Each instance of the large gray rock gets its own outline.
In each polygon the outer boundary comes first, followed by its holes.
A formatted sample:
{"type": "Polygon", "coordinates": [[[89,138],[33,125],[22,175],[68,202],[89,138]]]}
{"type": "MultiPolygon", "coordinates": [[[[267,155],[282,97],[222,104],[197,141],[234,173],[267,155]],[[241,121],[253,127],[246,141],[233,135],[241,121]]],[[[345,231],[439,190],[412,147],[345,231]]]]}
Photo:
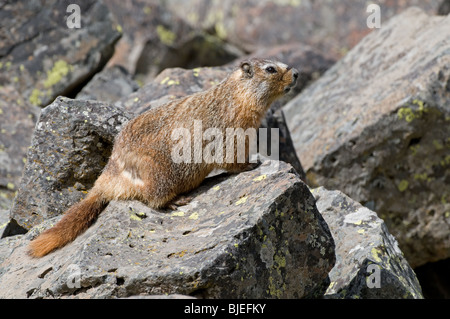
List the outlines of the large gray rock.
{"type": "Polygon", "coordinates": [[[285,106],[284,110],[295,148],[311,185],[322,185],[330,189],[338,189],[376,212],[386,223],[390,231],[397,239],[411,266],[415,267],[424,263],[450,257],[450,238],[449,234],[450,210],[450,194],[448,190],[448,183],[450,176],[450,42],[450,16],[429,16],[417,8],[412,8],[384,23],[382,28],[371,33],[320,78],[285,106]]]}
{"type": "Polygon", "coordinates": [[[329,275],[331,281],[324,298],[345,298],[372,299],[377,298],[388,299],[411,298],[423,298],[421,287],[414,272],[404,257],[398,246],[396,239],[390,234],[384,222],[372,211],[348,197],[339,191],[329,191],[322,187],[311,190],[316,200],[316,206],[328,225],[336,244],[336,263],[329,275]]]}
{"type": "Polygon", "coordinates": [[[210,298],[298,298],[313,293],[326,278],[334,263],[334,243],[328,227],[314,204],[314,197],[289,164],[266,161],[259,168],[239,174],[219,176],[209,179],[191,194],[194,198],[192,202],[175,211],[153,210],[139,202],[133,201],[111,202],[95,223],[72,243],[40,259],[32,259],[26,255],[26,246],[33,237],[56,222],[59,217],[51,219],[36,227],[13,243],[0,245],[9,253],[0,265],[0,298],[103,298],[126,297],[136,295],[179,294],[210,298]],[[278,164],[278,170],[267,170],[272,164],[278,164]]]}
{"type": "Polygon", "coordinates": [[[11,212],[11,224],[5,235],[10,235],[30,228],[40,223],[44,220],[60,214],[71,205],[80,200],[92,186],[98,176],[108,160],[111,152],[114,139],[122,126],[130,119],[131,115],[118,108],[102,102],[75,100],[59,97],[53,103],[42,110],[34,132],[19,190],[14,200],[11,212]]]}

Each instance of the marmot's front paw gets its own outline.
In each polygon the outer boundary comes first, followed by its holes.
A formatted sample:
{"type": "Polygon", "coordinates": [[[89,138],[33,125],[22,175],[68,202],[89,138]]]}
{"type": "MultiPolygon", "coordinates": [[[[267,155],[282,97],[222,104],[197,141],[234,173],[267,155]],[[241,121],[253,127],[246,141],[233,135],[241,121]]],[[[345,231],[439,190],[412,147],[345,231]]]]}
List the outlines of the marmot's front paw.
{"type": "Polygon", "coordinates": [[[193,198],[192,196],[179,195],[173,200],[166,205],[166,208],[173,210],[178,210],[176,209],[180,206],[184,206],[191,202],[193,198]]]}

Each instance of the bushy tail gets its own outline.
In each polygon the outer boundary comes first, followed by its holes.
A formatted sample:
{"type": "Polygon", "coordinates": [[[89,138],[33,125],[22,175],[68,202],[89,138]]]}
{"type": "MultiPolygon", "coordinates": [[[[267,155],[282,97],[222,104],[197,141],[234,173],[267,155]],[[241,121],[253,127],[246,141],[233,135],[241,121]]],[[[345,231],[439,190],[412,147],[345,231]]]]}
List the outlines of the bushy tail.
{"type": "Polygon", "coordinates": [[[104,199],[100,193],[96,192],[94,188],[85,199],[69,208],[62,218],[54,227],[47,230],[38,236],[37,238],[30,242],[29,249],[29,254],[34,257],[41,257],[46,255],[54,250],[62,247],[73,240],[91,225],[106,206],[108,201],[104,199]]]}

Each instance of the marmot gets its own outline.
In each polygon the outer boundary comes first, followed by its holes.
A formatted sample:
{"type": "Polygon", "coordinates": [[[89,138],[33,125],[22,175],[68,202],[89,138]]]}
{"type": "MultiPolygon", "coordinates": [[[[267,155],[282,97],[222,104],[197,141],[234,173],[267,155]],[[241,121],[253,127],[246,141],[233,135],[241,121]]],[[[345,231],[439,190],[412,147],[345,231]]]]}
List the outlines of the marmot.
{"type": "Polygon", "coordinates": [[[171,136],[173,130],[178,127],[184,127],[193,132],[195,121],[201,121],[202,129],[217,128],[223,131],[227,128],[258,129],[262,119],[273,101],[289,91],[297,83],[298,71],[282,63],[264,59],[253,59],[244,61],[220,83],[205,91],[196,93],[167,103],[144,113],[129,121],[116,137],[110,159],[85,199],[70,207],[63,217],[54,227],[47,230],[30,242],[29,254],[34,257],[41,257],[58,248],[62,247],[73,240],[90,226],[110,201],[137,199],[154,208],[160,208],[169,204],[179,195],[196,188],[213,169],[221,169],[230,172],[238,172],[248,169],[249,164],[236,161],[232,163],[224,161],[220,163],[214,162],[174,163],[172,156],[172,150],[175,144],[171,136]]]}

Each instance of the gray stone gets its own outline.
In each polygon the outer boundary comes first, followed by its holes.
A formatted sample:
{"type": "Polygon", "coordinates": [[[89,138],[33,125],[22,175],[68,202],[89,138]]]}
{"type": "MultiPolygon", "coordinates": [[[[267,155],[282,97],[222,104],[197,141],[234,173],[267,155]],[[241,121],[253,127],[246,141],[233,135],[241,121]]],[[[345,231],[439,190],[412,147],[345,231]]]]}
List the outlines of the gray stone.
{"type": "Polygon", "coordinates": [[[72,100],[67,98],[59,97],[50,105],[43,109],[39,118],[28,153],[26,164],[18,193],[14,200],[11,212],[11,221],[27,231],[44,220],[60,214],[83,197],[92,186],[109,158],[115,136],[123,125],[130,119],[131,115],[109,104],[93,101],[72,100]]]}
{"type": "Polygon", "coordinates": [[[384,23],[382,28],[369,34],[341,60],[284,107],[285,114],[297,154],[301,161],[310,185],[342,190],[352,198],[375,211],[386,223],[390,231],[398,240],[401,248],[413,268],[427,262],[450,257],[449,223],[450,219],[450,196],[448,185],[450,174],[450,53],[450,17],[429,16],[417,8],[412,8],[384,23]]]}
{"type": "Polygon", "coordinates": [[[311,190],[317,201],[316,206],[328,225],[336,244],[336,263],[329,275],[331,283],[326,292],[325,298],[342,298],[347,299],[352,298],[371,299],[378,298],[382,299],[417,298],[423,298],[421,287],[414,272],[404,257],[398,246],[396,239],[390,234],[384,222],[372,211],[358,203],[339,191],[329,191],[321,187],[311,190]]]}
{"type": "Polygon", "coordinates": [[[327,226],[314,204],[314,197],[291,166],[282,162],[266,161],[256,169],[235,175],[223,175],[208,179],[196,190],[191,193],[193,199],[188,205],[180,207],[175,211],[153,210],[139,202],[131,201],[111,202],[95,223],[72,243],[40,259],[31,259],[26,253],[26,246],[36,235],[56,222],[60,217],[53,218],[35,227],[19,239],[13,251],[0,266],[0,298],[106,298],[169,294],[191,295],[207,298],[300,298],[314,291],[327,276],[334,264],[334,242],[327,226]],[[277,170],[270,169],[277,166],[277,170]]]}
{"type": "Polygon", "coordinates": [[[121,66],[112,66],[105,69],[95,75],[77,95],[75,99],[86,100],[94,100],[113,103],[120,99],[128,96],[139,89],[138,84],[134,81],[129,73],[121,66]]]}

